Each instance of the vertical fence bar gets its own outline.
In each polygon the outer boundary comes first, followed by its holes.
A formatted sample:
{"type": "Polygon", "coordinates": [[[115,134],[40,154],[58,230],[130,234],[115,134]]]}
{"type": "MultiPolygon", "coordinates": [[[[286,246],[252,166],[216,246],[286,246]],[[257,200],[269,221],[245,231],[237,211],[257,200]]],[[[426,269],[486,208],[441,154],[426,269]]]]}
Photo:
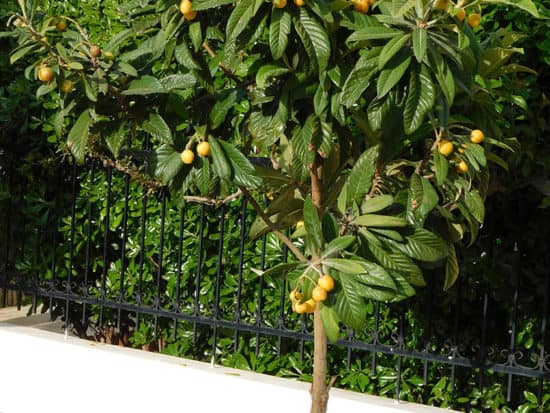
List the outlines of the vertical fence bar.
{"type": "MultiPolygon", "coordinates": [[[[401,388],[402,370],[402,356],[398,354],[397,359],[397,374],[396,389],[396,393],[395,397],[398,402],[400,399],[401,388]]],[[[402,309],[399,314],[398,340],[398,349],[402,349],[404,345],[404,312],[402,309]]]]}
{"type": "MultiPolygon", "coordinates": [[[[85,261],[84,276],[82,294],[83,292],[84,297],[89,297],[89,288],[88,284],[89,282],[90,260],[91,238],[92,223],[93,209],[93,203],[90,195],[88,195],[87,204],[88,202],[87,221],[86,239],[85,254],[85,261]]],[[[90,167],[90,185],[94,185],[95,175],[95,170],[96,162],[92,159],[90,167]]],[[[84,328],[87,324],[86,309],[87,311],[87,303],[83,302],[82,308],[82,312],[81,323],[84,328]]]]}
{"type": "MultiPolygon", "coordinates": [[[[160,292],[161,286],[161,280],[163,272],[163,261],[164,239],[164,234],[166,214],[166,192],[164,189],[161,194],[161,207],[159,249],[159,253],[157,271],[156,286],[155,301],[154,306],[157,310],[161,308],[161,296],[160,292]]],[[[158,329],[158,317],[156,314],[154,317],[154,335],[157,339],[158,329]]]]}
{"type": "MultiPolygon", "coordinates": [[[[184,232],[184,228],[185,206],[180,209],[179,222],[179,233],[177,255],[177,280],[175,292],[175,296],[173,304],[173,312],[180,312],[180,287],[182,275],[182,256],[184,232]]],[[[175,341],[177,338],[177,318],[173,318],[174,323],[173,328],[173,340],[175,341]]]]}
{"type": "MultiPolygon", "coordinates": [[[[280,297],[280,310],[279,314],[278,327],[283,330],[286,327],[285,322],[285,317],[286,295],[287,297],[286,290],[286,273],[282,278],[281,292],[280,297]]],[[[281,357],[282,336],[278,334],[277,349],[277,357],[281,357]]],[[[282,254],[282,262],[286,263],[288,259],[288,247],[284,244],[282,254]]]]}
{"type": "MultiPolygon", "coordinates": [[[[75,226],[76,200],[77,196],[76,192],[77,186],[77,179],[76,175],[77,169],[77,165],[75,160],[73,160],[71,180],[72,182],[71,207],[70,235],[69,250],[69,262],[66,287],[65,290],[67,294],[72,293],[72,276],[74,261],[74,250],[75,226]]],[[[70,307],[70,299],[67,298],[65,304],[65,332],[67,333],[70,326],[70,317],[69,313],[70,307]]]]}
{"type": "MultiPolygon", "coordinates": [[[[198,317],[200,314],[200,300],[199,302],[200,295],[201,273],[202,262],[203,256],[203,239],[205,219],[205,205],[201,204],[200,214],[199,233],[198,258],[197,262],[196,275],[196,280],[194,298],[194,316],[198,317]]],[[[197,335],[197,324],[195,321],[193,324],[193,343],[196,343],[197,335]]]]}
{"type": "MultiPolygon", "coordinates": [[[[215,287],[214,312],[213,316],[215,320],[219,320],[220,310],[219,306],[220,298],[220,293],[223,270],[223,254],[224,232],[225,205],[220,206],[219,221],[219,235],[217,257],[216,283],[215,287]]],[[[218,327],[215,322],[213,326],[212,351],[212,365],[215,361],[218,334],[218,327]]]]}
{"type": "MultiPolygon", "coordinates": [[[[255,323],[257,327],[261,326],[263,315],[263,306],[264,302],[263,297],[264,281],[264,277],[259,277],[258,293],[257,308],[256,319],[255,323]]],[[[260,269],[263,271],[265,268],[266,248],[267,242],[267,235],[264,234],[262,238],[262,243],[260,261],[260,269]]],[[[256,333],[255,351],[255,355],[258,356],[259,352],[260,342],[260,332],[256,333]]]]}
{"type": "MultiPolygon", "coordinates": [[[[451,346],[452,348],[452,357],[459,353],[458,352],[459,347],[458,334],[459,321],[461,312],[461,303],[462,283],[462,279],[459,277],[457,281],[457,296],[455,310],[455,314],[453,328],[453,334],[451,346]]],[[[450,383],[451,391],[454,392],[455,386],[455,379],[456,367],[453,363],[451,366],[451,372],[450,383]]]]}
{"type": "MultiPolygon", "coordinates": [[[[243,197],[241,201],[240,234],[239,258],[238,271],[238,280],[236,296],[236,305],[234,317],[236,323],[239,324],[241,320],[241,300],[243,276],[244,258],[244,254],[246,235],[247,204],[247,200],[243,197]]],[[[239,335],[239,331],[237,328],[234,333],[234,346],[233,351],[236,352],[238,348],[239,335]]]]}
{"type": "MultiPolygon", "coordinates": [[[[508,362],[512,364],[515,360],[514,355],[516,344],[517,316],[520,284],[520,252],[516,241],[514,247],[515,260],[514,265],[514,282],[513,305],[511,322],[509,351],[508,358],[508,362]]],[[[513,374],[508,374],[506,398],[507,402],[511,401],[512,384],[513,380],[513,374]]]]}
{"type": "MultiPolygon", "coordinates": [[[[21,208],[20,208],[22,219],[21,225],[22,231],[20,254],[21,263],[25,261],[25,256],[26,232],[26,201],[25,196],[27,191],[27,187],[28,183],[26,181],[23,185],[23,190],[21,196],[21,208]]],[[[16,305],[18,312],[21,309],[23,281],[22,277],[17,277],[18,281],[17,284],[16,295],[16,305]]]]}
{"type": "MultiPolygon", "coordinates": [[[[545,363],[545,350],[546,328],[549,308],[549,297],[550,293],[549,289],[550,285],[549,266],[549,260],[547,255],[545,259],[546,263],[546,268],[544,289],[543,308],[541,319],[541,333],[540,344],[539,363],[538,368],[541,373],[544,371],[545,363]]],[[[540,404],[542,402],[543,392],[543,387],[544,381],[541,377],[538,381],[537,396],[540,404]]]]}
{"type": "Polygon", "coordinates": [[[140,318],[141,314],[139,310],[142,305],[143,301],[142,293],[144,268],[145,248],[146,221],[147,219],[147,193],[145,188],[142,195],[142,204],[140,222],[140,246],[138,274],[138,280],[136,292],[136,299],[137,303],[138,311],[136,311],[136,330],[139,330],[140,318]]]}
{"type": "MultiPolygon", "coordinates": [[[[122,227],[121,254],[121,269],[120,276],[119,295],[118,299],[119,303],[124,303],[125,271],[126,273],[126,244],[128,235],[127,232],[128,210],[129,208],[129,190],[130,178],[127,174],[125,177],[124,198],[123,218],[122,227]]],[[[121,309],[119,306],[117,314],[117,323],[116,330],[120,335],[121,321],[122,316],[121,309]]]]}
{"type": "MultiPolygon", "coordinates": [[[[375,307],[375,314],[373,340],[372,344],[376,346],[379,342],[379,327],[380,307],[380,303],[376,300],[375,307]]],[[[371,374],[373,377],[376,373],[376,351],[372,351],[371,368],[371,374]]]]}
{"type": "Polygon", "coordinates": [[[99,321],[98,323],[100,328],[103,326],[103,317],[104,305],[103,303],[106,297],[106,282],[108,267],[108,251],[110,227],[110,214],[111,202],[112,180],[112,169],[108,167],[106,168],[107,178],[107,186],[106,209],[104,223],[103,255],[103,264],[100,291],[100,302],[101,300],[100,308],[99,321]]]}
{"type": "MultiPolygon", "coordinates": [[[[425,335],[425,341],[423,351],[429,354],[431,345],[432,325],[432,317],[434,296],[433,293],[434,289],[429,287],[428,296],[428,301],[426,310],[428,315],[427,325],[425,335]]],[[[423,383],[427,392],[428,378],[428,372],[429,364],[428,360],[423,360],[423,383]]],[[[432,277],[427,276],[426,281],[427,285],[431,285],[433,281],[432,277]]]]}

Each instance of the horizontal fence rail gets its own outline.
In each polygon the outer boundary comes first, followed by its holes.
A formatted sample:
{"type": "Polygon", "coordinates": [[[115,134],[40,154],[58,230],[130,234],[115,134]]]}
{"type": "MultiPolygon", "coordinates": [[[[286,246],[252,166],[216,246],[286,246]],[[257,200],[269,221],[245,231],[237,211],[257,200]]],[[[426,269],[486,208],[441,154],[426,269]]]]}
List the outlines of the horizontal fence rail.
{"type": "MultiPolygon", "coordinates": [[[[18,305],[29,301],[33,312],[40,309],[60,318],[80,336],[220,362],[245,351],[243,347],[249,345],[256,357],[269,351],[275,357],[294,353],[307,362],[311,348],[312,323],[306,316],[293,315],[288,297],[290,279],[258,276],[260,271],[292,258],[285,246],[270,234],[251,241],[247,235],[256,215],[246,200],[237,199],[218,208],[190,203],[178,209],[165,191],[150,195],[125,175],[90,160],[84,169],[75,165],[21,179],[14,171],[14,162],[4,158],[0,168],[1,196],[0,203],[0,289],[16,292],[18,305]]],[[[506,388],[506,400],[518,404],[522,388],[534,390],[540,400],[550,385],[550,354],[546,349],[549,290],[548,270],[535,282],[521,271],[521,244],[512,249],[496,247],[479,255],[485,266],[472,262],[475,271],[464,269],[456,287],[446,293],[435,287],[419,289],[416,298],[398,304],[369,302],[366,331],[342,330],[342,338],[330,348],[332,371],[363,369],[366,377],[374,377],[383,367],[390,372],[391,395],[402,399],[413,377],[420,378],[420,386],[431,386],[445,377],[451,390],[459,387],[458,383],[473,382],[481,390],[497,376],[506,388]],[[505,287],[496,287],[489,273],[498,273],[500,256],[506,256],[505,287]],[[518,333],[528,323],[535,341],[525,343],[518,333]]],[[[428,279],[428,286],[438,280],[428,279]]]]}

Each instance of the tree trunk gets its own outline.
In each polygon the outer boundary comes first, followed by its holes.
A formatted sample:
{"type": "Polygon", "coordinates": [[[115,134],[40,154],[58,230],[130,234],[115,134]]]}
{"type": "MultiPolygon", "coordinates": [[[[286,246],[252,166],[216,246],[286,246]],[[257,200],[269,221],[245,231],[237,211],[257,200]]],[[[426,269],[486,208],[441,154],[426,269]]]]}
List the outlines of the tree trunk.
{"type": "MultiPolygon", "coordinates": [[[[313,380],[310,392],[312,401],[311,406],[310,413],[326,413],[329,394],[328,395],[329,388],[327,385],[327,336],[321,318],[319,307],[314,311],[314,348],[313,371],[313,380]]],[[[317,209],[320,218],[323,213],[322,203],[323,199],[322,182],[322,159],[317,153],[315,159],[310,169],[312,196],[313,203],[317,209]]]]}

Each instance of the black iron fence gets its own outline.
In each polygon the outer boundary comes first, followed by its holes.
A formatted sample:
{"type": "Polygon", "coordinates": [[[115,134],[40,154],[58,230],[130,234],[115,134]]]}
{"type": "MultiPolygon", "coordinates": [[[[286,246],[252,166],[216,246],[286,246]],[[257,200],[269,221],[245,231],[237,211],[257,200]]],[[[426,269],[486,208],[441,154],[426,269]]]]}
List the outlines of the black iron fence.
{"type": "MultiPolygon", "coordinates": [[[[236,200],[219,208],[189,203],[182,209],[177,208],[167,192],[148,194],[124,175],[91,161],[85,168],[60,168],[26,167],[4,153],[0,168],[0,289],[17,292],[17,304],[30,303],[33,311],[50,311],[53,317],[62,317],[68,327],[84,337],[192,357],[287,376],[300,376],[307,380],[311,362],[311,319],[291,313],[286,279],[259,276],[257,271],[291,258],[283,244],[269,235],[253,242],[246,236],[255,215],[245,200],[236,200]]],[[[437,275],[428,278],[429,288],[420,289],[413,299],[397,304],[369,303],[366,331],[343,330],[341,339],[330,350],[330,371],[340,376],[340,386],[389,395],[398,398],[458,407],[493,389],[513,406],[523,402],[526,389],[541,400],[550,389],[550,354],[545,344],[548,339],[549,279],[547,266],[525,268],[521,262],[533,259],[515,240],[489,239],[463,259],[461,280],[450,292],[443,292],[437,275]]]]}

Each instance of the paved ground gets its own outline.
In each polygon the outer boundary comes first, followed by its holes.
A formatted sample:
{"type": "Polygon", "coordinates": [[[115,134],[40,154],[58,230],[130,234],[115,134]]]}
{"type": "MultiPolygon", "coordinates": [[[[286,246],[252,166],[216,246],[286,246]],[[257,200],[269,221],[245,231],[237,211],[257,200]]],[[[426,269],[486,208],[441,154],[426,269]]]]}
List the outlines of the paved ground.
{"type": "Polygon", "coordinates": [[[19,310],[15,307],[0,308],[0,323],[4,322],[15,325],[36,328],[42,330],[64,334],[63,322],[59,319],[55,321],[51,322],[49,313],[39,314],[39,313],[28,316],[30,310],[30,306],[26,306],[19,310]]]}

